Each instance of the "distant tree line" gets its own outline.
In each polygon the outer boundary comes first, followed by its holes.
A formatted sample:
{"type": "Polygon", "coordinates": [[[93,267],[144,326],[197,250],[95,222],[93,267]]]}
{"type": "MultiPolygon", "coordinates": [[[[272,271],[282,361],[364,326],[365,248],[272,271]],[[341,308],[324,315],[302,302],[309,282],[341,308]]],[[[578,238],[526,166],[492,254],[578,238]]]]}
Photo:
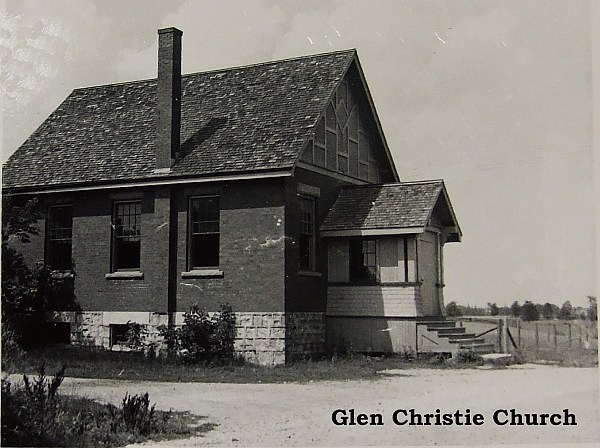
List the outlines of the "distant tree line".
{"type": "Polygon", "coordinates": [[[561,307],[551,303],[537,304],[530,301],[525,301],[522,305],[518,301],[514,301],[511,306],[503,306],[499,307],[496,303],[488,303],[486,307],[468,306],[460,305],[454,301],[449,302],[446,306],[446,313],[449,317],[472,316],[504,316],[519,317],[526,321],[548,320],[552,319],[573,320],[577,319],[584,320],[597,321],[598,317],[597,308],[597,301],[596,297],[588,296],[588,307],[573,307],[570,301],[565,301],[561,307]]]}

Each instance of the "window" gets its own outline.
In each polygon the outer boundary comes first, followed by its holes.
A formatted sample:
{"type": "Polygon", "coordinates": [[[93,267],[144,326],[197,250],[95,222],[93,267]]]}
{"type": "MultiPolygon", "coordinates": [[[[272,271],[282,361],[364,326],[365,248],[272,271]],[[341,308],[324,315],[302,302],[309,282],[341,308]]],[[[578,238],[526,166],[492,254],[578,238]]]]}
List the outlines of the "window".
{"type": "Polygon", "coordinates": [[[349,248],[350,256],[350,280],[377,282],[377,249],[376,240],[372,239],[351,239],[349,248]]]}
{"type": "Polygon", "coordinates": [[[309,271],[315,271],[315,244],[316,240],[315,233],[315,199],[307,196],[299,196],[300,214],[299,250],[299,269],[309,271]]]}
{"type": "Polygon", "coordinates": [[[72,206],[54,206],[49,208],[48,213],[47,255],[45,260],[52,270],[70,270],[72,266],[72,206]]]}
{"type": "Polygon", "coordinates": [[[114,206],[113,225],[113,271],[121,271],[140,270],[141,227],[141,201],[128,201],[126,202],[116,202],[114,206]]]}
{"type": "Polygon", "coordinates": [[[126,345],[128,340],[128,332],[130,326],[127,324],[109,324],[110,340],[110,346],[119,345],[126,345]]]}
{"type": "Polygon", "coordinates": [[[188,227],[189,231],[189,249],[188,251],[189,259],[188,263],[191,270],[201,268],[213,268],[219,266],[220,228],[220,200],[219,196],[190,197],[189,208],[189,223],[188,227]]]}

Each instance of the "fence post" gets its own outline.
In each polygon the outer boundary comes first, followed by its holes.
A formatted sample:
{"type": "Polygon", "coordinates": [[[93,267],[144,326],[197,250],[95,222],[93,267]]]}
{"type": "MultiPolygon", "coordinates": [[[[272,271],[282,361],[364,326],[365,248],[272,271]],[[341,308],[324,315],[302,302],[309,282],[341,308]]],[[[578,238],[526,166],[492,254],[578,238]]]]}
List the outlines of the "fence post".
{"type": "Polygon", "coordinates": [[[557,325],[555,324],[553,324],[553,328],[554,344],[555,347],[558,347],[557,334],[557,325]]]}
{"type": "Polygon", "coordinates": [[[571,323],[569,321],[568,326],[568,346],[571,347],[571,343],[572,331],[571,323]]]}
{"type": "Polygon", "coordinates": [[[580,343],[579,344],[580,348],[583,347],[583,339],[582,326],[580,325],[578,325],[579,339],[580,343]]]}
{"type": "Polygon", "coordinates": [[[539,331],[538,324],[536,321],[535,326],[535,335],[536,349],[539,349],[539,331]]]}
{"type": "Polygon", "coordinates": [[[501,317],[497,322],[497,331],[498,349],[499,353],[504,353],[503,346],[504,321],[501,317]]]}
{"type": "Polygon", "coordinates": [[[521,319],[519,318],[517,318],[517,338],[518,348],[521,349],[521,319]]]}

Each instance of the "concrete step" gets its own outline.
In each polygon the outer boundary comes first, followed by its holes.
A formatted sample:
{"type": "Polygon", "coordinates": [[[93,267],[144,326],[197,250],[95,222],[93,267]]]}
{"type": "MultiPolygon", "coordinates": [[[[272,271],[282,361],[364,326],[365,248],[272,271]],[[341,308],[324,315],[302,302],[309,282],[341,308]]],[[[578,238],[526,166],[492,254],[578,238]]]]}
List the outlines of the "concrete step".
{"type": "Polygon", "coordinates": [[[420,321],[416,323],[419,325],[426,325],[428,329],[449,328],[454,328],[457,324],[453,321],[420,321]]]}
{"type": "Polygon", "coordinates": [[[445,328],[438,328],[434,330],[439,334],[437,335],[443,336],[449,334],[465,334],[466,332],[466,328],[462,327],[451,327],[445,328]]]}
{"type": "Polygon", "coordinates": [[[478,343],[474,344],[461,344],[459,347],[459,351],[469,351],[474,352],[480,354],[484,354],[493,353],[495,349],[494,344],[482,343],[478,343]]]}
{"type": "Polygon", "coordinates": [[[448,338],[449,340],[460,339],[467,339],[474,338],[476,335],[473,333],[455,333],[457,334],[451,333],[453,334],[438,334],[439,338],[440,337],[448,338]]]}
{"type": "Polygon", "coordinates": [[[474,338],[470,337],[472,338],[459,338],[451,339],[448,341],[452,344],[474,344],[485,343],[485,339],[481,338],[474,338]]]}

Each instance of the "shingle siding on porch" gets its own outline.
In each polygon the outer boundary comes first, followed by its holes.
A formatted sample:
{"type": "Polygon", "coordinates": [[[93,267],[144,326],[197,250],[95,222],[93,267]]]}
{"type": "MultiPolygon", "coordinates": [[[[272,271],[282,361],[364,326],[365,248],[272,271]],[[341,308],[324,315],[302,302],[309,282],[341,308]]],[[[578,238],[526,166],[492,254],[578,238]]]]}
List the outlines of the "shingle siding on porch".
{"type": "Polygon", "coordinates": [[[420,294],[419,286],[382,286],[378,285],[368,286],[328,286],[327,316],[338,316],[416,317],[423,316],[423,312],[420,294]]]}

